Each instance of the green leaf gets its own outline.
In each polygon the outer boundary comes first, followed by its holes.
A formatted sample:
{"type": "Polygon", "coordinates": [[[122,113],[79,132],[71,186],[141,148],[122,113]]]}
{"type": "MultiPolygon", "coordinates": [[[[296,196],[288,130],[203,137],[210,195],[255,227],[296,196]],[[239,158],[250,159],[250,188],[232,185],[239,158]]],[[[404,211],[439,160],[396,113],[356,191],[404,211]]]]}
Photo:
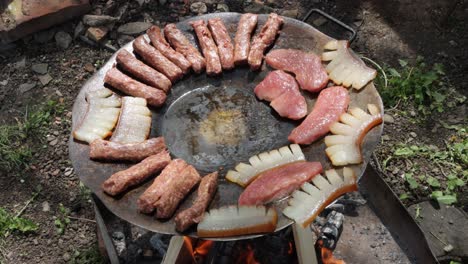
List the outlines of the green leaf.
{"type": "Polygon", "coordinates": [[[435,178],[431,176],[429,176],[426,180],[427,183],[432,187],[439,187],[441,186],[439,181],[435,178]]]}
{"type": "Polygon", "coordinates": [[[401,67],[403,67],[407,66],[408,62],[404,60],[400,59],[398,60],[401,67]]]}
{"type": "Polygon", "coordinates": [[[401,200],[405,200],[409,198],[409,197],[407,193],[404,193],[400,195],[399,198],[401,200]]]}
{"type": "Polygon", "coordinates": [[[412,177],[412,174],[408,173],[406,173],[405,176],[406,181],[408,182],[409,186],[411,189],[415,189],[419,187],[419,183],[412,177]]]}
{"type": "Polygon", "coordinates": [[[394,154],[397,156],[410,156],[414,154],[414,151],[409,148],[405,147],[401,148],[399,148],[395,150],[394,154]]]}
{"type": "Polygon", "coordinates": [[[391,76],[401,77],[400,73],[395,69],[394,68],[390,68],[389,71],[391,76]]]}
{"type": "Polygon", "coordinates": [[[432,198],[436,199],[443,196],[443,192],[441,191],[433,191],[431,195],[432,198]]]}
{"type": "Polygon", "coordinates": [[[432,96],[435,100],[436,102],[441,103],[446,99],[446,96],[438,92],[434,92],[433,91],[432,96]]]}
{"type": "Polygon", "coordinates": [[[462,179],[458,179],[458,177],[455,181],[455,184],[460,187],[464,186],[466,184],[462,179]]]}
{"type": "Polygon", "coordinates": [[[455,195],[442,195],[444,196],[437,197],[437,201],[439,201],[441,203],[448,205],[450,205],[457,202],[457,199],[455,195]]]}

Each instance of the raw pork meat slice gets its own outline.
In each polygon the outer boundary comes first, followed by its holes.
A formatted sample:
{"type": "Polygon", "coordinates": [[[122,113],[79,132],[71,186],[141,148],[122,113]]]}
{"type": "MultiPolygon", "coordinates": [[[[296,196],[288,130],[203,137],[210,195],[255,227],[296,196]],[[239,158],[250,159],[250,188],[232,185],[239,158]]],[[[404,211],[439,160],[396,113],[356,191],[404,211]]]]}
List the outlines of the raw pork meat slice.
{"type": "Polygon", "coordinates": [[[301,124],[292,131],[288,138],[292,142],[299,144],[310,144],[322,136],[329,132],[331,125],[339,120],[340,116],[346,111],[350,100],[348,90],[341,86],[334,86],[322,90],[319,95],[312,111],[301,124]]]}
{"type": "Polygon", "coordinates": [[[281,70],[277,70],[268,74],[262,82],[257,85],[254,91],[258,98],[263,100],[270,101],[270,106],[272,106],[280,116],[296,120],[303,118],[307,113],[307,105],[305,99],[300,92],[298,85],[293,76],[281,70]]]}
{"type": "Polygon", "coordinates": [[[244,191],[240,196],[238,201],[239,205],[261,205],[286,196],[298,188],[303,184],[311,180],[315,176],[322,172],[322,165],[318,162],[299,161],[299,162],[292,163],[271,169],[260,174],[244,191]]]}
{"type": "Polygon", "coordinates": [[[290,49],[278,49],[272,51],[267,54],[265,59],[268,65],[276,69],[294,73],[299,84],[302,89],[312,92],[318,92],[326,87],[329,79],[327,73],[322,65],[320,57],[311,52],[305,52],[300,50],[290,49]]]}

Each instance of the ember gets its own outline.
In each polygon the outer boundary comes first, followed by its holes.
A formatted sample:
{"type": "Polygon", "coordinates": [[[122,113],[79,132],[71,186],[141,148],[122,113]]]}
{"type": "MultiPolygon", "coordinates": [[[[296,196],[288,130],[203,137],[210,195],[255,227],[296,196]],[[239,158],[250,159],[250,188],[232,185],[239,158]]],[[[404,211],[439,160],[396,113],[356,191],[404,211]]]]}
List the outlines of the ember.
{"type": "Polygon", "coordinates": [[[332,250],[327,248],[323,246],[323,242],[320,240],[317,242],[320,249],[321,259],[321,263],[324,264],[346,264],[345,261],[337,259],[333,256],[332,251],[332,250]]]}
{"type": "Polygon", "coordinates": [[[188,250],[193,253],[192,254],[193,258],[194,259],[196,263],[203,263],[205,259],[213,244],[213,241],[207,240],[194,240],[186,236],[184,236],[184,241],[188,250]],[[196,247],[194,248],[192,243],[196,243],[196,247]]]}
{"type": "Polygon", "coordinates": [[[261,264],[255,259],[254,254],[254,252],[250,244],[247,244],[247,247],[245,251],[241,253],[240,257],[237,259],[236,264],[261,264]]]}

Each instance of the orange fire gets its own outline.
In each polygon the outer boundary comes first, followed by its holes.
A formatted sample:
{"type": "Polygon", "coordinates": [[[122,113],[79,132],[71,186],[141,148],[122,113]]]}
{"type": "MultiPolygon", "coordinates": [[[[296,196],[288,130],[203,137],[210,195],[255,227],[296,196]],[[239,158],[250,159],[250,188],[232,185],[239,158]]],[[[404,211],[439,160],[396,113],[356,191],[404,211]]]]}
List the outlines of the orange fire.
{"type": "Polygon", "coordinates": [[[259,262],[255,260],[254,253],[254,252],[251,247],[248,243],[246,251],[243,252],[237,260],[236,263],[239,264],[260,264],[259,262]]]}
{"type": "Polygon", "coordinates": [[[289,245],[288,254],[291,255],[293,254],[293,246],[292,242],[289,242],[289,245]]]}
{"type": "Polygon", "coordinates": [[[332,250],[331,250],[327,248],[323,247],[323,243],[320,239],[318,242],[318,246],[320,247],[322,263],[325,264],[346,264],[344,260],[340,260],[335,258],[332,253],[332,250]]]}
{"type": "Polygon", "coordinates": [[[213,243],[213,241],[207,240],[199,240],[199,243],[198,241],[197,246],[193,252],[194,252],[194,255],[200,255],[205,256],[209,251],[213,243]]]}

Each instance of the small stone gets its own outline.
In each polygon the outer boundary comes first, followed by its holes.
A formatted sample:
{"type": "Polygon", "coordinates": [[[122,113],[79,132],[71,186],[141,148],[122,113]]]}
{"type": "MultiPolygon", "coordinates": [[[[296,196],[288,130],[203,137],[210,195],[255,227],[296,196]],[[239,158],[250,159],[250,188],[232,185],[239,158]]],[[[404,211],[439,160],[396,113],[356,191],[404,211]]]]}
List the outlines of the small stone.
{"type": "Polygon", "coordinates": [[[31,68],[34,72],[42,75],[47,73],[48,71],[48,64],[44,63],[36,63],[38,64],[33,64],[31,67],[31,68]]]}
{"type": "Polygon", "coordinates": [[[152,26],[152,24],[147,22],[132,22],[123,25],[118,28],[117,31],[119,34],[134,35],[138,35],[145,31],[150,27],[152,26]]]}
{"type": "Polygon", "coordinates": [[[75,39],[80,35],[84,34],[86,30],[86,29],[83,23],[80,21],[75,28],[74,33],[74,37],[75,39]]]}
{"type": "Polygon", "coordinates": [[[43,75],[39,75],[38,78],[42,85],[44,86],[48,84],[53,78],[47,73],[48,74],[43,75]]]}
{"type": "Polygon", "coordinates": [[[55,139],[50,142],[49,143],[50,146],[54,146],[57,145],[58,141],[58,139],[55,139]]]}
{"type": "Polygon", "coordinates": [[[109,30],[105,27],[90,27],[86,32],[86,36],[90,39],[96,42],[100,42],[107,34],[109,30]]]}
{"type": "Polygon", "coordinates": [[[448,253],[452,251],[454,248],[451,244],[446,245],[443,249],[444,251],[448,253]]]}
{"type": "Polygon", "coordinates": [[[117,38],[117,43],[118,43],[120,47],[124,46],[124,45],[133,40],[134,40],[134,37],[127,35],[119,35],[118,40],[117,38]]]}
{"type": "Polygon", "coordinates": [[[206,4],[202,2],[195,2],[190,5],[190,10],[192,13],[199,14],[205,14],[208,10],[206,4]]]}
{"type": "Polygon", "coordinates": [[[20,69],[25,67],[26,65],[26,57],[22,57],[21,59],[14,63],[14,68],[16,69],[20,69]]]}
{"type": "Polygon", "coordinates": [[[394,118],[390,115],[388,114],[384,114],[384,115],[383,119],[385,123],[387,123],[391,124],[395,122],[394,118]]]}
{"type": "Polygon", "coordinates": [[[85,15],[82,20],[84,25],[90,26],[91,27],[95,27],[107,25],[111,24],[119,20],[118,19],[118,18],[106,15],[85,15]]]}
{"type": "Polygon", "coordinates": [[[24,83],[19,86],[19,91],[20,93],[24,93],[29,91],[35,87],[36,85],[36,83],[34,82],[32,83],[24,83]]]}
{"type": "Polygon", "coordinates": [[[49,212],[50,210],[50,206],[48,202],[46,201],[45,200],[42,204],[42,211],[45,212],[49,212]]]}
{"type": "Polygon", "coordinates": [[[410,116],[415,117],[417,115],[415,111],[413,110],[410,111],[410,116]]]}
{"type": "Polygon", "coordinates": [[[228,12],[230,11],[228,5],[221,3],[219,4],[217,4],[217,11],[222,12],[228,12]]]}
{"type": "Polygon", "coordinates": [[[51,174],[52,176],[56,176],[60,174],[60,169],[58,169],[54,170],[51,174]]]}
{"type": "Polygon", "coordinates": [[[414,132],[411,132],[409,133],[411,137],[416,138],[417,136],[418,135],[414,132]]]}
{"type": "Polygon", "coordinates": [[[95,69],[94,65],[90,63],[86,63],[84,66],[85,71],[90,72],[88,73],[92,73],[96,70],[95,69]]]}
{"type": "Polygon", "coordinates": [[[33,243],[34,245],[38,245],[39,244],[37,239],[33,239],[33,243]]]}
{"type": "Polygon", "coordinates": [[[151,249],[147,249],[143,251],[143,258],[148,259],[152,259],[153,255],[153,251],[151,249]]]}
{"type": "Polygon", "coordinates": [[[388,135],[383,135],[382,138],[383,141],[389,141],[390,140],[390,136],[388,135]]]}
{"type": "Polygon", "coordinates": [[[71,257],[69,253],[64,253],[63,256],[63,260],[66,262],[70,261],[71,257]]]}
{"type": "Polygon", "coordinates": [[[8,84],[8,80],[2,80],[4,81],[0,81],[0,85],[4,86],[8,84]]]}
{"type": "Polygon", "coordinates": [[[298,9],[293,9],[289,10],[285,10],[280,14],[287,17],[296,18],[297,18],[299,12],[298,9]]]}
{"type": "Polygon", "coordinates": [[[63,94],[58,90],[55,91],[55,92],[59,97],[63,97],[63,94]]]}
{"type": "Polygon", "coordinates": [[[313,25],[318,27],[324,25],[327,21],[328,20],[323,17],[320,17],[316,19],[312,22],[313,24],[313,25]]]}
{"type": "Polygon", "coordinates": [[[73,39],[72,38],[69,33],[62,31],[60,31],[56,33],[55,38],[56,43],[59,48],[63,49],[67,49],[70,45],[73,39]]]}
{"type": "Polygon", "coordinates": [[[70,176],[73,172],[71,169],[70,171],[67,171],[63,174],[67,177],[70,176]]]}
{"type": "Polygon", "coordinates": [[[449,44],[454,47],[458,46],[458,43],[453,40],[451,40],[450,39],[449,44]]]}

